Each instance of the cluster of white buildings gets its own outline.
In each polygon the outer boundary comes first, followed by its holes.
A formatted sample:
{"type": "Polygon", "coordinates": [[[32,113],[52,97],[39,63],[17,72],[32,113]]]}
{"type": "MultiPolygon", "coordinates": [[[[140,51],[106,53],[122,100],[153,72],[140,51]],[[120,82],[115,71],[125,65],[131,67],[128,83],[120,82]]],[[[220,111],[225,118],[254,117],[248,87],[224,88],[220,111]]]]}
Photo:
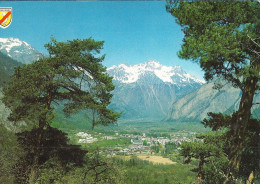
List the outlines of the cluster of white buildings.
{"type": "MultiPolygon", "coordinates": [[[[190,142],[195,140],[195,133],[181,134],[177,134],[171,135],[171,138],[163,137],[146,137],[145,133],[142,134],[144,135],[123,134],[120,135],[119,136],[117,132],[116,136],[104,136],[99,138],[102,140],[114,140],[118,139],[118,136],[123,137],[125,137],[131,140],[131,145],[130,145],[126,147],[119,145],[115,147],[108,147],[107,150],[107,154],[109,155],[124,154],[134,154],[145,153],[152,154],[155,152],[154,151],[151,146],[159,146],[159,145],[164,147],[168,143],[174,143],[178,145],[182,144],[184,142],[190,142]]],[[[91,134],[84,132],[79,132],[75,135],[79,137],[78,143],[93,143],[98,141],[98,139],[93,137],[92,136],[91,134]]]]}
{"type": "Polygon", "coordinates": [[[94,138],[91,136],[92,135],[84,132],[78,132],[76,135],[81,138],[78,140],[78,143],[92,143],[98,141],[98,139],[96,138],[94,138]]]}
{"type": "Polygon", "coordinates": [[[189,142],[194,141],[189,138],[183,135],[173,135],[171,138],[171,139],[164,137],[155,137],[157,138],[151,137],[146,137],[144,132],[143,136],[139,135],[127,134],[120,135],[131,139],[131,143],[135,145],[134,140],[146,141],[148,145],[161,145],[165,146],[165,144],[169,143],[182,144],[184,142],[189,142]]]}

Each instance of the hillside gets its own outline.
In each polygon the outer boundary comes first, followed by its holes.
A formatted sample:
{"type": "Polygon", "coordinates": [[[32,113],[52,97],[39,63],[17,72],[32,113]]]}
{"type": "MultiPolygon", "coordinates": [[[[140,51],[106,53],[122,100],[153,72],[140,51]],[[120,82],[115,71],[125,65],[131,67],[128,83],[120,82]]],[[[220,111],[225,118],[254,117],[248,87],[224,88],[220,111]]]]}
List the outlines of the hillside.
{"type": "Polygon", "coordinates": [[[22,64],[11,58],[4,54],[0,52],[0,85],[1,87],[4,83],[4,82],[8,81],[8,80],[10,76],[14,71],[14,67],[19,66],[23,65],[22,64]]]}
{"type": "Polygon", "coordinates": [[[0,52],[0,124],[5,124],[8,122],[7,119],[8,116],[10,112],[10,110],[6,108],[4,104],[1,101],[2,96],[3,96],[1,91],[3,86],[4,86],[7,81],[8,83],[8,79],[9,81],[11,75],[14,71],[14,67],[19,66],[23,65],[22,64],[16,61],[11,58],[0,52]]]}
{"type": "MultiPolygon", "coordinates": [[[[215,83],[211,82],[204,85],[195,91],[188,94],[181,98],[175,101],[170,108],[168,115],[166,119],[169,121],[176,120],[184,120],[182,121],[191,120],[201,120],[207,117],[207,112],[213,112],[218,113],[218,112],[230,114],[238,109],[239,104],[241,96],[240,90],[231,86],[230,84],[226,83],[223,88],[219,90],[213,89],[214,84],[215,83]]],[[[252,113],[254,117],[260,118],[259,114],[260,106],[254,104],[252,113]]],[[[258,93],[253,100],[256,102],[260,102],[260,95],[258,93]]]]}

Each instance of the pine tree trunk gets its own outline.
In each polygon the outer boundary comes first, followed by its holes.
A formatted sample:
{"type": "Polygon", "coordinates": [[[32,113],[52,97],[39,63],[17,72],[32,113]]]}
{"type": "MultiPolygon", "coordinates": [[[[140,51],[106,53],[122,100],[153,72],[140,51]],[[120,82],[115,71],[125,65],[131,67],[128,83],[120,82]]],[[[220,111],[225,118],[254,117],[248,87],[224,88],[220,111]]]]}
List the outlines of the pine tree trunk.
{"type": "Polygon", "coordinates": [[[200,184],[203,176],[202,168],[204,164],[204,155],[201,155],[200,157],[200,161],[198,171],[197,180],[197,184],[200,184]]]}
{"type": "Polygon", "coordinates": [[[243,149],[243,144],[245,131],[251,115],[251,109],[253,104],[253,100],[255,93],[258,80],[257,78],[249,77],[246,81],[244,87],[242,91],[242,95],[239,108],[237,112],[237,114],[233,120],[233,123],[231,127],[233,136],[232,136],[230,153],[229,156],[229,166],[237,171],[239,170],[240,163],[242,151],[243,149]]]}
{"type": "Polygon", "coordinates": [[[42,140],[44,128],[46,124],[46,121],[47,113],[45,113],[40,117],[39,122],[39,124],[38,131],[35,138],[37,141],[37,146],[35,147],[33,159],[33,163],[30,169],[31,169],[30,172],[28,182],[30,184],[35,184],[36,180],[38,179],[38,175],[39,163],[40,155],[43,149],[42,146],[42,140]]]}
{"type": "MultiPolygon", "coordinates": [[[[38,175],[39,163],[40,155],[43,149],[42,144],[42,138],[45,125],[46,127],[47,119],[47,112],[46,110],[39,118],[38,132],[36,135],[35,139],[37,139],[37,145],[35,149],[35,153],[34,155],[33,162],[29,176],[29,184],[35,184],[36,180],[38,179],[38,175]]],[[[47,98],[46,109],[48,109],[49,110],[51,106],[51,102],[52,98],[51,99],[51,94],[49,91],[47,94],[47,98]]]]}
{"type": "Polygon", "coordinates": [[[42,149],[42,145],[41,147],[42,141],[42,136],[44,124],[43,123],[39,123],[39,131],[35,138],[36,140],[37,138],[37,144],[38,144],[36,148],[35,149],[35,153],[33,157],[34,157],[33,159],[33,163],[30,169],[29,179],[28,183],[31,184],[35,184],[36,181],[38,177],[38,174],[39,160],[42,149]]]}

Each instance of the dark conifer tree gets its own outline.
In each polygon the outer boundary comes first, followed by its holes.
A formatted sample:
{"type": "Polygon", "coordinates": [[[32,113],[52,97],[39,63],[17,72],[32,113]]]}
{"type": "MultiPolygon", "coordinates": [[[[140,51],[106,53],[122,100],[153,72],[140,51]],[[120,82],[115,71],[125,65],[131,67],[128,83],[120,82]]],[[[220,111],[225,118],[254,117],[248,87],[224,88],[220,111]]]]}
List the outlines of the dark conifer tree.
{"type": "Polygon", "coordinates": [[[76,113],[82,110],[87,110],[92,112],[92,127],[98,124],[107,125],[116,122],[120,115],[107,107],[110,103],[112,96],[111,92],[114,88],[111,77],[106,73],[106,69],[101,63],[106,56],[100,54],[104,41],[96,41],[91,38],[88,39],[67,41],[68,42],[57,42],[54,38],[45,46],[49,52],[49,57],[41,59],[30,64],[22,66],[16,68],[8,86],[3,89],[4,95],[3,101],[7,107],[11,109],[11,113],[9,119],[15,122],[24,121],[38,130],[34,132],[33,153],[31,157],[30,167],[28,175],[28,183],[35,183],[38,173],[39,166],[41,163],[41,156],[44,151],[43,145],[46,140],[45,132],[52,122],[54,115],[53,111],[55,107],[54,104],[63,104],[63,111],[68,116],[71,114],[76,113]]]}
{"type": "Polygon", "coordinates": [[[180,1],[177,0],[168,2],[167,9],[176,19],[177,23],[181,26],[185,35],[181,51],[179,53],[180,58],[189,59],[199,63],[201,67],[205,72],[205,79],[208,81],[215,77],[219,77],[232,83],[232,85],[241,89],[242,95],[238,111],[231,122],[231,131],[232,135],[230,138],[232,142],[229,157],[229,162],[230,168],[236,168],[236,172],[233,170],[233,175],[237,174],[240,167],[242,152],[244,146],[246,127],[248,126],[251,114],[251,110],[255,93],[260,89],[259,85],[260,75],[260,3],[256,1],[180,1]]]}

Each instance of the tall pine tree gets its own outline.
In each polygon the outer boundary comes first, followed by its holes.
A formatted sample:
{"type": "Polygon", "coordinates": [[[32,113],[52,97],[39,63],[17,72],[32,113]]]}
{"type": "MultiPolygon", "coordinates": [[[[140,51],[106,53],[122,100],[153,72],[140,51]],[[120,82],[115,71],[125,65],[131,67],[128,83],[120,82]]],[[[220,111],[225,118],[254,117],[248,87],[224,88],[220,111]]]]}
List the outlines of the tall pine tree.
{"type": "Polygon", "coordinates": [[[180,58],[189,59],[199,63],[201,67],[205,72],[205,80],[210,80],[217,76],[225,79],[232,83],[235,87],[241,88],[242,95],[237,115],[233,117],[231,128],[232,132],[232,142],[229,157],[229,165],[238,171],[240,166],[242,152],[244,145],[245,135],[245,131],[250,119],[254,96],[259,88],[260,73],[260,3],[256,1],[203,1],[169,1],[167,5],[167,10],[175,17],[177,22],[182,28],[185,35],[181,51],[179,53],[180,58]]]}
{"type": "Polygon", "coordinates": [[[112,97],[111,92],[114,88],[111,77],[106,73],[106,69],[101,63],[106,56],[99,54],[103,46],[103,41],[96,41],[91,38],[88,39],[67,41],[68,42],[57,42],[54,38],[45,46],[49,52],[49,57],[41,59],[30,64],[15,68],[14,74],[11,79],[8,86],[3,90],[4,94],[3,103],[12,110],[9,119],[15,122],[20,121],[24,121],[36,128],[35,141],[36,147],[33,154],[28,183],[34,183],[37,178],[40,161],[40,156],[44,148],[41,146],[44,141],[44,133],[51,123],[54,116],[54,104],[62,104],[64,113],[68,116],[73,113],[76,113],[82,110],[87,110],[92,112],[92,123],[93,127],[98,124],[107,125],[116,122],[120,115],[112,110],[107,108],[112,97]]]}

